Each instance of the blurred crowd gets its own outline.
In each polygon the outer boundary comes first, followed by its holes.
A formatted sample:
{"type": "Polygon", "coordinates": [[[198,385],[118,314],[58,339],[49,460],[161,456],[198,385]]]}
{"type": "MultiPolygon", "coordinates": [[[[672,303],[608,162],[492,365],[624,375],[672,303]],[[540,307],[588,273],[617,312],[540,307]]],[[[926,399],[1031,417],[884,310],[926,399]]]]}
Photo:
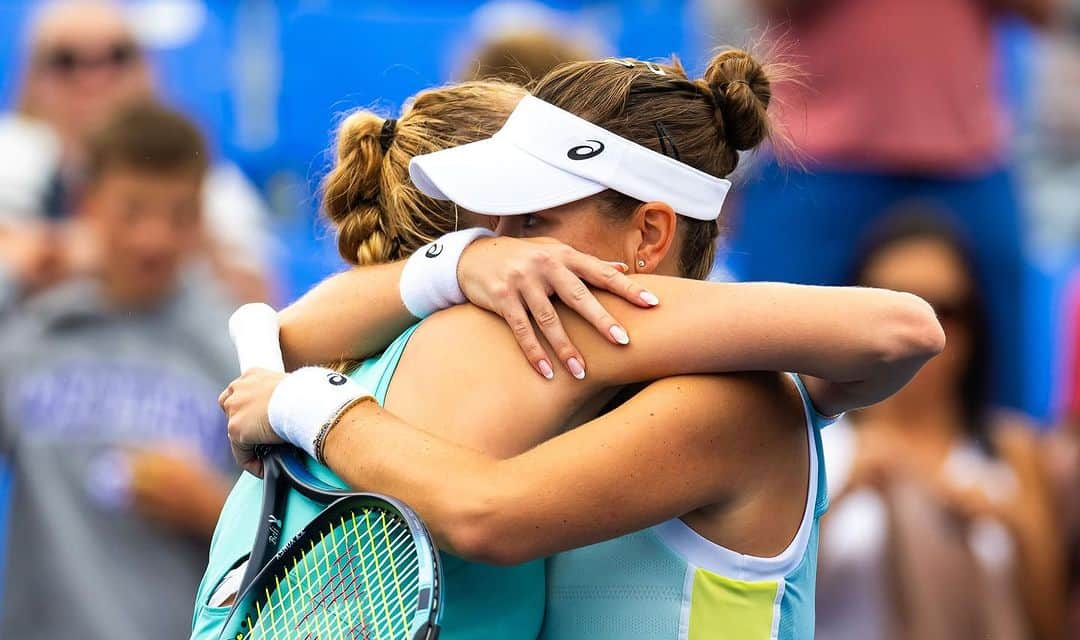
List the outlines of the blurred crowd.
{"type": "MultiPolygon", "coordinates": [[[[825,433],[831,508],[822,529],[818,585],[818,638],[903,640],[1080,638],[1080,299],[1080,287],[1060,286],[1061,305],[1034,308],[1026,273],[1050,252],[1073,254],[1080,245],[1080,5],[1075,0],[715,0],[686,3],[712,42],[750,42],[792,66],[792,80],[775,87],[782,136],[774,150],[743,164],[714,277],[883,287],[916,293],[935,307],[949,346],[892,399],[845,418],[825,433]],[[1050,314],[1058,399],[1050,416],[1026,416],[1025,380],[1033,375],[1031,326],[1050,314]]],[[[182,113],[165,103],[144,47],[120,3],[65,1],[42,3],[24,25],[18,95],[0,117],[0,448],[8,474],[6,558],[3,564],[0,638],[137,638],[152,627],[164,638],[188,635],[192,594],[205,566],[207,542],[235,474],[215,397],[237,371],[224,328],[230,309],[249,300],[283,301],[265,185],[257,186],[182,113]]],[[[477,15],[518,15],[516,21],[496,20],[448,80],[497,77],[526,86],[562,62],[620,53],[643,57],[669,53],[607,44],[537,4],[504,4],[477,15]]]]}

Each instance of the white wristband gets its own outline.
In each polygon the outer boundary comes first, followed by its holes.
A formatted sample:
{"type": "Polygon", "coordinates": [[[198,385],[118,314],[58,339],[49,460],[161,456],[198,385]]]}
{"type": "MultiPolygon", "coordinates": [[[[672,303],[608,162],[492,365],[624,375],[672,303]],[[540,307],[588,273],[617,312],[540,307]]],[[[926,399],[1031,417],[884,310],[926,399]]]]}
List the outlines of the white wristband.
{"type": "Polygon", "coordinates": [[[362,398],[374,396],[367,389],[340,373],[323,367],[304,367],[285,376],[272,393],[268,408],[269,423],[278,436],[303,450],[316,459],[316,441],[321,431],[331,423],[345,407],[362,398]]]}
{"type": "Polygon", "coordinates": [[[473,228],[446,234],[435,241],[419,248],[407,261],[400,278],[400,289],[402,301],[413,316],[423,319],[436,311],[466,302],[458,281],[457,268],[462,252],[477,238],[495,236],[492,231],[482,228],[473,228]]]}

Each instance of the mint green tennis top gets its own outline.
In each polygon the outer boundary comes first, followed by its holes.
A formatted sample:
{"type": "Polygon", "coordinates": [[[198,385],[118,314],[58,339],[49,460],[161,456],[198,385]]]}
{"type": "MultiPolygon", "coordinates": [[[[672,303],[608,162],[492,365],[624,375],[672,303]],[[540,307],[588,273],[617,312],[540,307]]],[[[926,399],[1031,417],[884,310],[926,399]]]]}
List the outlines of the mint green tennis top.
{"type": "MultiPolygon", "coordinates": [[[[467,561],[441,552],[443,577],[442,614],[440,640],[517,640],[537,637],[543,620],[545,595],[544,562],[539,560],[511,567],[500,567],[467,561]]],[[[192,627],[191,640],[218,640],[230,608],[207,606],[209,598],[228,571],[246,559],[251,549],[260,515],[263,490],[262,480],[245,472],[235,485],[224,506],[211,542],[208,566],[197,592],[192,627]]],[[[409,339],[418,325],[414,325],[398,337],[380,356],[366,360],[350,374],[351,378],[372,391],[380,405],[384,402],[391,379],[409,339]]],[[[292,491],[287,499],[283,528],[283,539],[290,539],[324,507],[292,491]]],[[[345,483],[328,468],[309,459],[308,467],[317,478],[331,485],[345,487],[345,483]]],[[[426,473],[425,469],[416,469],[416,473],[426,473]]]]}
{"type": "Polygon", "coordinates": [[[793,540],[781,554],[771,557],[750,556],[722,547],[705,538],[677,518],[628,535],[555,555],[547,561],[547,612],[540,640],[813,640],[815,628],[815,591],[819,522],[828,505],[820,430],[836,419],[819,415],[798,375],[790,375],[802,396],[809,455],[808,489],[801,524],[793,540]]]}

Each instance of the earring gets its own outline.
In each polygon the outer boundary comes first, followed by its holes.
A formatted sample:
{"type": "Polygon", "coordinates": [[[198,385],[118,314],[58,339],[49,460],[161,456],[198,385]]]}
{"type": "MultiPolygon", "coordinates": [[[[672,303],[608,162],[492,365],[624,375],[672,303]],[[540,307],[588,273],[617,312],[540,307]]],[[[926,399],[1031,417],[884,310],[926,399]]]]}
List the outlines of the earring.
{"type": "Polygon", "coordinates": [[[646,261],[643,259],[638,259],[637,264],[638,268],[644,268],[646,265],[646,261]]]}

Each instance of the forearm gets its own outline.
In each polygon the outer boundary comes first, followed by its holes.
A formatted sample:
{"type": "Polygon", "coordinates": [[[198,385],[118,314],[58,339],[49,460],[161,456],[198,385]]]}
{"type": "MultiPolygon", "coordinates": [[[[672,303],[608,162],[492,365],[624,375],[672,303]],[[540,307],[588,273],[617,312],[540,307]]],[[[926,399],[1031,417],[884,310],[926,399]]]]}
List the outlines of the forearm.
{"type": "Polygon", "coordinates": [[[643,374],[653,378],[686,373],[749,371],[792,371],[828,382],[814,385],[812,394],[822,413],[830,413],[879,400],[902,386],[924,362],[944,348],[944,335],[930,306],[913,295],[884,290],[848,287],[820,287],[767,283],[721,284],[655,277],[639,280],[662,298],[661,312],[638,313],[626,318],[634,341],[631,350],[640,345],[645,352],[634,356],[650,360],[641,372],[616,359],[610,364],[626,375],[643,374]]]}
{"type": "Polygon", "coordinates": [[[486,479],[494,477],[494,458],[447,441],[431,433],[406,423],[373,402],[361,402],[349,410],[327,437],[324,447],[326,462],[352,489],[395,495],[405,501],[419,514],[440,547],[459,556],[470,557],[473,550],[470,532],[474,525],[482,526],[481,518],[490,490],[496,487],[486,479]]]}
{"type": "Polygon", "coordinates": [[[782,419],[776,400],[753,376],[689,376],[658,381],[615,410],[521,454],[502,460],[457,445],[407,424],[369,401],[352,407],[324,443],[327,464],[353,488],[395,495],[414,507],[441,545],[461,557],[496,564],[513,564],[605,540],[646,527],[722,500],[734,484],[749,473],[750,456],[740,454],[738,447],[720,446],[724,431],[745,432],[761,422],[782,419]]]}
{"type": "Polygon", "coordinates": [[[929,359],[925,354],[918,354],[890,362],[882,361],[881,366],[867,372],[866,378],[862,380],[843,382],[832,381],[810,376],[803,376],[804,383],[816,409],[825,416],[834,416],[843,412],[873,405],[889,397],[905,385],[929,359]]]}
{"type": "Polygon", "coordinates": [[[1018,508],[1016,513],[1004,518],[1016,544],[1018,565],[1015,570],[1017,592],[1021,594],[1034,639],[1045,640],[1061,638],[1064,631],[1066,579],[1063,569],[1067,564],[1062,540],[1058,534],[1055,518],[1039,505],[1018,508]]]}
{"type": "Polygon", "coordinates": [[[405,262],[401,261],[383,265],[353,268],[325,280],[279,314],[281,325],[280,340],[287,368],[291,370],[309,364],[320,364],[369,356],[380,351],[409,326],[417,321],[402,304],[399,288],[400,277],[405,262]]]}
{"type": "Polygon", "coordinates": [[[734,370],[792,371],[836,383],[866,384],[886,376],[894,385],[901,380],[905,382],[916,369],[943,346],[944,337],[931,308],[916,296],[884,290],[846,287],[808,287],[763,284],[749,285],[716,310],[721,321],[720,331],[728,332],[737,340],[747,339],[746,361],[728,365],[734,370]]]}

